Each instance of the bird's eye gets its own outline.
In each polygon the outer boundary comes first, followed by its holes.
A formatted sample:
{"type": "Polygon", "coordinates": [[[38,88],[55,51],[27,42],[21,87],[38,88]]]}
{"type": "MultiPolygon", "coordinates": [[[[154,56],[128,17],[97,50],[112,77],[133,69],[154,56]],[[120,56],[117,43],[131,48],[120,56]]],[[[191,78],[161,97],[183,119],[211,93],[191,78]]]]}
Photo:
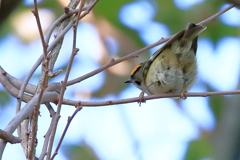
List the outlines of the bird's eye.
{"type": "Polygon", "coordinates": [[[134,83],[139,86],[141,85],[141,82],[139,80],[135,80],[134,83]]]}

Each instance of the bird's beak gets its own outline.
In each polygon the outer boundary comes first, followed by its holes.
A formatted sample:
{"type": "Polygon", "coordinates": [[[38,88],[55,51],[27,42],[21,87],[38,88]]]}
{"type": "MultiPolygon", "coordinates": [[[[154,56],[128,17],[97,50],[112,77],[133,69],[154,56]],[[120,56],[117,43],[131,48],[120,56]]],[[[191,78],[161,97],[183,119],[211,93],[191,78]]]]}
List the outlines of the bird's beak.
{"type": "Polygon", "coordinates": [[[131,80],[129,78],[128,80],[123,83],[131,83],[131,80]]]}

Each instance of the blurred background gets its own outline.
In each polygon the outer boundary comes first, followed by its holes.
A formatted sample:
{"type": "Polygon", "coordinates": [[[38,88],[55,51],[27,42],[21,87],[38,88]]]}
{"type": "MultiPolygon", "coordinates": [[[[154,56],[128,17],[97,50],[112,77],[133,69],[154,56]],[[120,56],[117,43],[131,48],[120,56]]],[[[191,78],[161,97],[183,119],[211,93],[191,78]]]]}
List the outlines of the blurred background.
{"type": "MultiPolygon", "coordinates": [[[[175,99],[161,99],[148,101],[140,106],[136,103],[99,107],[84,107],[77,115],[72,122],[56,159],[61,160],[166,160],[240,160],[240,99],[238,94],[233,96],[218,96],[189,98],[185,100],[175,99]]],[[[121,57],[157,41],[163,37],[167,37],[183,29],[188,22],[198,23],[230,5],[220,0],[136,0],[132,1],[126,0],[117,1],[107,0],[100,0],[88,16],[80,21],[78,28],[77,46],[80,50],[75,59],[70,75],[70,80],[85,74],[109,62],[111,58],[121,57]]],[[[190,92],[226,91],[239,89],[240,55],[240,29],[240,11],[234,8],[223,15],[207,24],[208,29],[201,33],[199,38],[197,55],[198,65],[198,78],[190,92]]],[[[42,52],[42,47],[35,19],[31,11],[33,7],[33,0],[23,0],[9,5],[2,2],[0,17],[0,64],[8,73],[17,78],[24,79],[31,68],[42,52]]],[[[140,91],[132,85],[125,84],[133,67],[148,58],[161,46],[157,46],[135,58],[116,65],[80,83],[67,88],[65,97],[73,100],[94,101],[114,100],[139,96],[140,91]]],[[[39,0],[39,12],[43,29],[45,33],[51,24],[63,13],[63,8],[70,2],[66,0],[39,0]]],[[[15,114],[16,99],[11,97],[0,84],[0,129],[4,128],[15,114]]],[[[60,69],[66,70],[71,52],[72,42],[72,30],[65,35],[63,46],[55,66],[55,70],[60,69]]],[[[41,153],[44,137],[50,121],[49,111],[42,105],[39,119],[37,156],[41,153]]],[[[26,159],[20,144],[11,145],[7,144],[3,159],[13,160],[18,159],[26,159]]],[[[55,143],[55,147],[67,122],[67,118],[74,112],[75,108],[71,106],[63,106],[55,143]]],[[[29,82],[36,85],[40,76],[40,67],[29,82]]],[[[50,83],[63,81],[64,73],[50,80],[50,83]]]]}

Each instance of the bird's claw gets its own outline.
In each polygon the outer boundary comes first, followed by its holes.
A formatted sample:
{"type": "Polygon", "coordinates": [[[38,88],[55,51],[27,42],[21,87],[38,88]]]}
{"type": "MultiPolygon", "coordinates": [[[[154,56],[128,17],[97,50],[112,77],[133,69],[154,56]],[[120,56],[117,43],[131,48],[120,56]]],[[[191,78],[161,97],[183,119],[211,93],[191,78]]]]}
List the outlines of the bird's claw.
{"type": "Polygon", "coordinates": [[[144,92],[141,92],[139,96],[139,100],[138,104],[139,102],[139,107],[141,107],[141,103],[145,103],[146,102],[144,98],[144,92]]]}
{"type": "Polygon", "coordinates": [[[182,91],[184,92],[181,92],[180,98],[184,100],[188,99],[187,98],[186,93],[186,91],[182,91]]]}

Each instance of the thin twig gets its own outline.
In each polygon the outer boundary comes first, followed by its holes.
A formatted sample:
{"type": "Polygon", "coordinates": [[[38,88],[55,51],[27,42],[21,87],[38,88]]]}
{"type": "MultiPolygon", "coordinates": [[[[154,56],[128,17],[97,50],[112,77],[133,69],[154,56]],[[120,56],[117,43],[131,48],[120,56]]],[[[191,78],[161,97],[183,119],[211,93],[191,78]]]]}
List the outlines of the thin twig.
{"type": "MultiPolygon", "coordinates": [[[[14,97],[17,97],[19,92],[19,90],[17,89],[21,87],[20,83],[21,84],[23,81],[19,80],[12,76],[8,74],[7,73],[0,65],[0,82],[6,91],[14,97]],[[11,83],[14,83],[18,88],[15,88],[11,83]]],[[[49,101],[44,101],[41,103],[50,102],[57,103],[58,101],[58,95],[57,97],[56,93],[59,93],[58,88],[60,88],[61,84],[59,83],[53,83],[47,86],[49,87],[44,91],[53,92],[57,92],[55,93],[51,94],[56,96],[49,96],[51,100],[49,101]]],[[[63,99],[63,104],[75,106],[78,106],[78,102],[76,101],[65,99],[63,99]]],[[[34,97],[25,93],[23,96],[23,101],[27,103],[34,97]]],[[[36,88],[35,86],[31,85],[28,86],[29,92],[27,93],[34,94],[33,90],[37,89],[36,88]]]]}
{"type": "MultiPolygon", "coordinates": [[[[85,1],[86,0],[81,0],[80,4],[79,11],[76,17],[77,17],[76,20],[75,24],[73,26],[73,39],[72,56],[73,54],[72,59],[76,54],[76,49],[79,50],[76,47],[77,31],[77,27],[79,18],[82,12],[82,8],[84,7],[85,1]]],[[[57,154],[62,142],[67,130],[69,125],[70,125],[72,119],[81,108],[82,107],[78,107],[74,113],[72,117],[68,122],[68,124],[65,129],[58,144],[57,148],[56,148],[54,153],[52,157],[51,158],[51,159],[55,159],[54,158],[57,154]]],[[[72,61],[70,61],[69,65],[70,67],[68,67],[69,69],[67,73],[63,83],[62,85],[62,89],[60,93],[60,98],[58,104],[58,108],[61,108],[61,106],[63,98],[64,93],[67,83],[68,75],[70,72],[71,65],[72,65],[73,59],[72,60],[72,61]]],[[[58,115],[58,110],[57,113],[58,115]]],[[[60,111],[59,112],[60,114],[60,111]]]]}
{"type": "Polygon", "coordinates": [[[52,117],[51,122],[47,131],[45,135],[44,136],[44,143],[42,149],[42,151],[39,157],[39,160],[43,160],[47,153],[48,146],[50,137],[52,132],[53,127],[56,114],[56,112],[55,112],[50,104],[51,103],[46,103],[47,108],[49,109],[50,115],[52,117]]]}
{"type": "Polygon", "coordinates": [[[201,25],[202,25],[207,23],[217,18],[221,15],[234,7],[236,6],[233,4],[229,6],[221,11],[218,12],[212,16],[196,24],[201,25]]]}
{"type": "Polygon", "coordinates": [[[35,146],[37,131],[37,127],[39,110],[41,103],[42,96],[45,89],[47,85],[48,71],[47,69],[48,67],[50,57],[48,56],[47,58],[47,46],[45,42],[43,33],[40,20],[38,11],[37,0],[34,0],[34,10],[32,11],[36,19],[37,24],[41,40],[43,48],[44,61],[43,66],[44,70],[43,77],[43,82],[39,84],[41,85],[40,89],[39,98],[37,104],[34,109],[32,119],[30,135],[31,138],[28,140],[31,141],[27,143],[29,144],[28,150],[28,154],[27,154],[29,159],[33,159],[34,156],[35,158],[35,146]]]}
{"type": "Polygon", "coordinates": [[[69,127],[71,122],[75,116],[82,108],[80,105],[79,108],[78,106],[74,112],[71,117],[68,117],[67,123],[65,127],[61,137],[58,144],[52,157],[51,158],[51,159],[55,159],[54,158],[58,153],[58,151],[61,145],[64,138],[69,127]]]}
{"type": "MultiPolygon", "coordinates": [[[[73,26],[73,45],[72,52],[67,69],[65,77],[63,82],[62,83],[61,91],[60,92],[58,104],[57,108],[56,115],[54,122],[53,128],[50,139],[48,151],[47,158],[47,160],[50,160],[52,148],[54,140],[57,127],[57,126],[60,116],[61,107],[65,90],[66,90],[66,86],[67,82],[71,69],[74,58],[78,51],[78,49],[76,47],[77,32],[77,28],[78,20],[76,20],[75,24],[73,26]]],[[[80,3],[80,8],[82,8],[84,4],[85,1],[83,0],[80,3]]],[[[80,9],[78,14],[77,17],[79,17],[82,11],[82,9],[80,9]]]]}
{"type": "MultiPolygon", "coordinates": [[[[36,105],[39,98],[39,94],[37,94],[25,105],[26,106],[22,108],[12,119],[4,129],[4,131],[11,133],[13,133],[20,124],[26,119],[32,115],[34,108],[35,104],[36,105]]],[[[43,97],[41,103],[51,102],[53,99],[57,99],[58,98],[58,94],[55,92],[44,92],[43,97]]],[[[4,151],[5,145],[6,147],[6,142],[0,139],[0,159],[2,159],[2,155],[4,151]]]]}
{"type": "MultiPolygon", "coordinates": [[[[115,100],[104,101],[98,102],[93,102],[79,101],[80,105],[83,107],[97,107],[111,105],[124,104],[128,103],[139,102],[142,100],[149,100],[165,98],[180,98],[181,96],[181,94],[179,93],[171,93],[167,94],[153,95],[148,96],[144,96],[144,98],[142,99],[142,97],[137,97],[125,99],[115,100]]],[[[234,91],[229,91],[211,92],[197,92],[185,93],[186,97],[204,97],[220,95],[233,95],[240,94],[240,90],[236,90],[234,91]]]]}
{"type": "MultiPolygon", "coordinates": [[[[99,0],[96,0],[90,5],[89,6],[83,14],[81,14],[78,18],[77,16],[78,20],[79,20],[86,16],[88,14],[89,14],[92,9],[97,3],[99,0]]],[[[84,10],[80,8],[82,11],[84,10]]]]}
{"type": "MultiPolygon", "coordinates": [[[[19,90],[20,90],[21,86],[23,82],[23,81],[14,77],[7,73],[6,72],[6,76],[8,80],[11,84],[12,85],[19,90]]],[[[29,83],[30,84],[27,84],[25,91],[25,92],[33,95],[34,94],[36,90],[36,86],[29,83]]],[[[2,69],[0,65],[0,70],[3,70],[3,67],[2,69]]]]}
{"type": "MultiPolygon", "coordinates": [[[[3,69],[0,65],[0,81],[5,90],[14,97],[17,97],[19,92],[19,90],[12,85],[9,81],[7,75],[8,75],[6,71],[5,73],[5,69],[4,71],[3,69]]],[[[32,97],[33,96],[31,96],[27,94],[23,94],[23,95],[22,99],[26,102],[30,101],[32,97]]]]}
{"type": "Polygon", "coordinates": [[[58,104],[57,108],[56,115],[54,122],[53,128],[50,139],[48,151],[47,158],[47,160],[50,160],[52,147],[53,146],[53,142],[54,140],[57,127],[58,122],[60,117],[61,106],[63,98],[64,93],[66,88],[66,84],[70,71],[75,54],[76,56],[77,50],[75,49],[73,54],[71,56],[68,67],[67,68],[66,74],[63,82],[62,85],[61,91],[59,97],[58,104]]]}
{"type": "MultiPolygon", "coordinates": [[[[17,97],[18,99],[17,104],[16,104],[18,109],[16,109],[17,111],[15,112],[18,112],[20,110],[21,106],[21,102],[24,91],[30,79],[35,71],[41,63],[43,59],[43,55],[41,55],[36,62],[29,72],[27,76],[22,84],[21,88],[17,97]]],[[[73,23],[71,20],[69,23],[62,31],[51,43],[48,47],[47,49],[47,53],[49,53],[57,43],[57,42],[61,40],[63,36],[67,33],[70,28],[72,27],[73,23]]],[[[49,32],[48,33],[48,38],[46,38],[46,44],[48,44],[47,41],[48,43],[51,34],[54,28],[51,28],[53,29],[49,32]]],[[[88,5],[90,6],[85,6],[87,7],[86,10],[89,7],[93,8],[92,7],[92,5],[88,5]]],[[[97,0],[93,2],[95,6],[95,2],[99,0],[97,0]]],[[[64,17],[63,19],[67,18],[68,17],[64,17]]],[[[74,10],[74,12],[73,15],[75,12],[74,10]]]]}
{"type": "MultiPolygon", "coordinates": [[[[38,28],[40,34],[41,42],[42,40],[43,52],[44,54],[42,55],[46,56],[47,54],[47,46],[45,42],[43,33],[40,20],[38,12],[37,4],[36,0],[34,0],[34,8],[35,8],[33,12],[33,13],[36,18],[36,20],[38,28]]],[[[16,113],[20,110],[22,97],[27,84],[31,76],[27,77],[20,90],[18,97],[16,108],[16,113]]],[[[18,132],[19,136],[21,134],[20,130],[19,128],[18,132]]]]}
{"type": "MultiPolygon", "coordinates": [[[[54,22],[49,28],[45,36],[45,40],[46,44],[48,44],[51,36],[54,30],[59,24],[60,23],[67,18],[68,18],[75,14],[79,12],[79,9],[73,9],[69,10],[68,12],[66,12],[62,15],[56,20],[54,22]]],[[[87,9],[93,5],[91,3],[90,5],[83,7],[82,11],[83,9],[83,11],[85,10],[89,10],[87,9]]]]}
{"type": "Polygon", "coordinates": [[[45,42],[43,33],[41,25],[41,23],[38,11],[37,0],[34,0],[34,10],[32,12],[34,15],[36,19],[37,24],[39,32],[42,45],[43,49],[44,57],[46,60],[47,52],[47,47],[45,42]]]}
{"type": "Polygon", "coordinates": [[[9,133],[1,129],[0,130],[0,139],[2,139],[6,142],[8,142],[12,144],[19,143],[22,141],[19,137],[16,137],[9,133]]]}
{"type": "MultiPolygon", "coordinates": [[[[48,70],[45,70],[44,74],[44,78],[42,83],[41,84],[38,102],[37,103],[35,107],[34,108],[32,121],[31,125],[31,129],[30,136],[31,134],[30,144],[28,152],[29,158],[31,158],[35,157],[35,144],[37,132],[37,126],[39,111],[41,103],[41,100],[45,89],[47,85],[48,75],[48,70]]],[[[46,58],[44,64],[46,69],[47,67],[48,69],[48,66],[50,58],[49,56],[44,57],[46,58]]],[[[37,0],[33,0],[35,1],[37,0]]]]}
{"type": "Polygon", "coordinates": [[[82,81],[99,73],[105,70],[110,67],[112,67],[112,66],[129,59],[132,58],[137,57],[137,55],[158,45],[165,42],[165,39],[162,39],[157,42],[151,45],[145,47],[137,51],[133,52],[128,55],[121,58],[116,59],[118,60],[113,59],[108,63],[97,69],[82,76],[69,81],[68,80],[67,86],[74,85],[72,84],[78,83],[82,81]]]}
{"type": "MultiPolygon", "coordinates": [[[[108,63],[97,69],[82,76],[69,81],[68,80],[67,86],[72,85],[76,83],[78,83],[101,72],[107,69],[108,68],[112,67],[112,66],[129,59],[137,57],[139,54],[143,52],[161,44],[169,40],[173,35],[167,38],[162,38],[158,41],[137,51],[133,52],[128,55],[117,59],[118,60],[113,59],[108,63]]],[[[216,18],[222,14],[226,12],[235,6],[233,5],[232,5],[228,7],[208,18],[198,23],[200,25],[204,24],[216,18]]]]}

